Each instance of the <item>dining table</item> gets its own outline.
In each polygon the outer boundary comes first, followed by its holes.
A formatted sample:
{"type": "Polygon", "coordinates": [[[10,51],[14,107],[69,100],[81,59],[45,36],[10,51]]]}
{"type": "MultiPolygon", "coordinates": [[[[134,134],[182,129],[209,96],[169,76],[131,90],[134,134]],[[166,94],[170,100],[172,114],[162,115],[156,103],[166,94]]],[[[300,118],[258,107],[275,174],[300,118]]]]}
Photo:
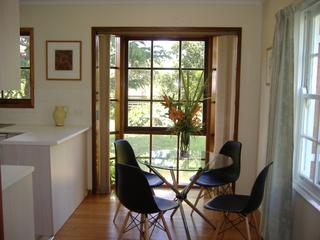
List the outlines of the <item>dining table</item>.
{"type": "Polygon", "coordinates": [[[227,167],[232,165],[233,161],[231,157],[225,155],[207,151],[189,151],[187,155],[182,156],[176,150],[162,149],[152,151],[150,158],[137,157],[138,162],[146,166],[161,179],[171,189],[175,192],[175,199],[179,206],[171,213],[171,219],[179,208],[180,211],[186,234],[187,239],[191,239],[183,205],[182,203],[184,202],[190,207],[215,230],[215,225],[198,209],[194,205],[188,198],[188,194],[195,183],[204,171],[209,171],[213,169],[217,169],[227,167]],[[175,172],[182,171],[195,172],[195,175],[191,178],[190,182],[181,189],[178,185],[175,172]],[[166,170],[170,172],[172,183],[162,174],[160,170],[166,170]]]}

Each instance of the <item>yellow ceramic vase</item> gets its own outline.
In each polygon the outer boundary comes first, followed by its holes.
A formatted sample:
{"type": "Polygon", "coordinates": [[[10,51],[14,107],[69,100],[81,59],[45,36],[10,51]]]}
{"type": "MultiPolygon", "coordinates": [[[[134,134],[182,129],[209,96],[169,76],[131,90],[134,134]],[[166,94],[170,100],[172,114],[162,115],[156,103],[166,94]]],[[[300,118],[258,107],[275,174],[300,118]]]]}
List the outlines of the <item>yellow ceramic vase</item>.
{"type": "Polygon", "coordinates": [[[56,126],[64,126],[64,122],[66,118],[67,114],[66,107],[64,106],[55,106],[55,109],[53,113],[53,116],[56,126]]]}

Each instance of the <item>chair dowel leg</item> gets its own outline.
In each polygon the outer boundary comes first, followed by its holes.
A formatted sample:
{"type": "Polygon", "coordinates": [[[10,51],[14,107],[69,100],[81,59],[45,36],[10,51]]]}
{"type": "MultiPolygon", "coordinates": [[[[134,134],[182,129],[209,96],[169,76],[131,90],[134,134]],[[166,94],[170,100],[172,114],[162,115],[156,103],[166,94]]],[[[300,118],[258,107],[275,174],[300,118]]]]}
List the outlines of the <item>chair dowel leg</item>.
{"type": "Polygon", "coordinates": [[[144,238],[145,240],[149,240],[149,232],[148,219],[146,213],[144,216],[144,224],[143,222],[144,226],[144,238]]]}
{"type": "Polygon", "coordinates": [[[119,201],[117,205],[116,211],[114,216],[113,221],[115,224],[115,221],[119,212],[121,206],[121,202],[119,201]]]}
{"type": "Polygon", "coordinates": [[[173,240],[172,239],[170,232],[168,228],[168,226],[162,212],[159,213],[161,219],[166,233],[169,240],[173,240]]]}
{"type": "Polygon", "coordinates": [[[178,207],[174,209],[170,216],[171,220],[176,212],[177,212],[178,208],[178,207]]]}
{"type": "Polygon", "coordinates": [[[260,234],[259,227],[255,213],[254,211],[251,215],[252,215],[253,221],[256,228],[256,231],[259,238],[260,240],[260,234]]]}
{"type": "Polygon", "coordinates": [[[217,225],[216,225],[217,227],[214,234],[213,239],[215,240],[219,239],[218,238],[219,233],[222,228],[224,224],[225,219],[225,215],[224,214],[220,214],[222,215],[218,217],[221,218],[217,225]]]}
{"type": "Polygon", "coordinates": [[[250,229],[249,219],[247,215],[245,218],[247,232],[248,238],[248,240],[251,240],[251,236],[250,229]]]}
{"type": "MultiPolygon", "coordinates": [[[[198,196],[197,194],[197,198],[194,204],[195,208],[197,206],[198,202],[201,197],[201,195],[204,189],[205,188],[201,187],[198,196]]],[[[194,211],[192,208],[191,215],[192,216],[194,211]]]]}
{"type": "Polygon", "coordinates": [[[208,188],[206,188],[207,193],[209,196],[211,200],[212,197],[211,192],[209,191],[212,191],[208,188]]]}
{"type": "Polygon", "coordinates": [[[131,213],[131,212],[130,210],[127,214],[123,224],[120,231],[118,238],[118,240],[121,240],[125,230],[127,223],[128,223],[129,217],[131,213]]]}

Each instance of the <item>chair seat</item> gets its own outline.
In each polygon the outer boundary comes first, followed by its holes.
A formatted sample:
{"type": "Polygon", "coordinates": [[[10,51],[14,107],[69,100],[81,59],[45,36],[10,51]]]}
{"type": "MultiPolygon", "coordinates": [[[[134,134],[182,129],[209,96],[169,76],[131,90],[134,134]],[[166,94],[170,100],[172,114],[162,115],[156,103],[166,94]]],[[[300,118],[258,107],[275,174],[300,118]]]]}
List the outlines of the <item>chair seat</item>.
{"type": "Polygon", "coordinates": [[[157,187],[163,184],[164,183],[157,175],[147,172],[143,172],[146,177],[148,182],[151,188],[152,187],[157,187]]]}
{"type": "MultiPolygon", "coordinates": [[[[203,173],[195,183],[197,185],[205,187],[211,187],[209,188],[221,186],[237,181],[237,177],[236,174],[231,173],[222,171],[215,170],[213,171],[208,171],[203,173]]],[[[192,180],[194,176],[189,179],[192,180]]]]}
{"type": "Polygon", "coordinates": [[[166,211],[177,208],[180,205],[176,204],[178,203],[172,200],[169,200],[154,196],[154,199],[158,207],[161,211],[166,211]]]}
{"type": "Polygon", "coordinates": [[[250,196],[244,195],[220,195],[207,202],[204,207],[211,210],[229,212],[241,213],[245,208],[247,205],[250,198],[250,196]]]}

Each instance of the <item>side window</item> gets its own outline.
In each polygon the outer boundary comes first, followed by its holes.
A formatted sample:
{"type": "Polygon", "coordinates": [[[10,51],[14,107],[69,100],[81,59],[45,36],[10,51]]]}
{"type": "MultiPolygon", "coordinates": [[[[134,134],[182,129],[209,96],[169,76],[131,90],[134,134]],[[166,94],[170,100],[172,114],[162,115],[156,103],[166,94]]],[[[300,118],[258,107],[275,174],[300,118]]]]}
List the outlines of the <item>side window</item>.
{"type": "Polygon", "coordinates": [[[21,28],[20,31],[20,70],[21,78],[20,89],[8,90],[0,90],[0,108],[34,108],[34,63],[33,59],[34,54],[33,43],[33,28],[21,28]]]}

